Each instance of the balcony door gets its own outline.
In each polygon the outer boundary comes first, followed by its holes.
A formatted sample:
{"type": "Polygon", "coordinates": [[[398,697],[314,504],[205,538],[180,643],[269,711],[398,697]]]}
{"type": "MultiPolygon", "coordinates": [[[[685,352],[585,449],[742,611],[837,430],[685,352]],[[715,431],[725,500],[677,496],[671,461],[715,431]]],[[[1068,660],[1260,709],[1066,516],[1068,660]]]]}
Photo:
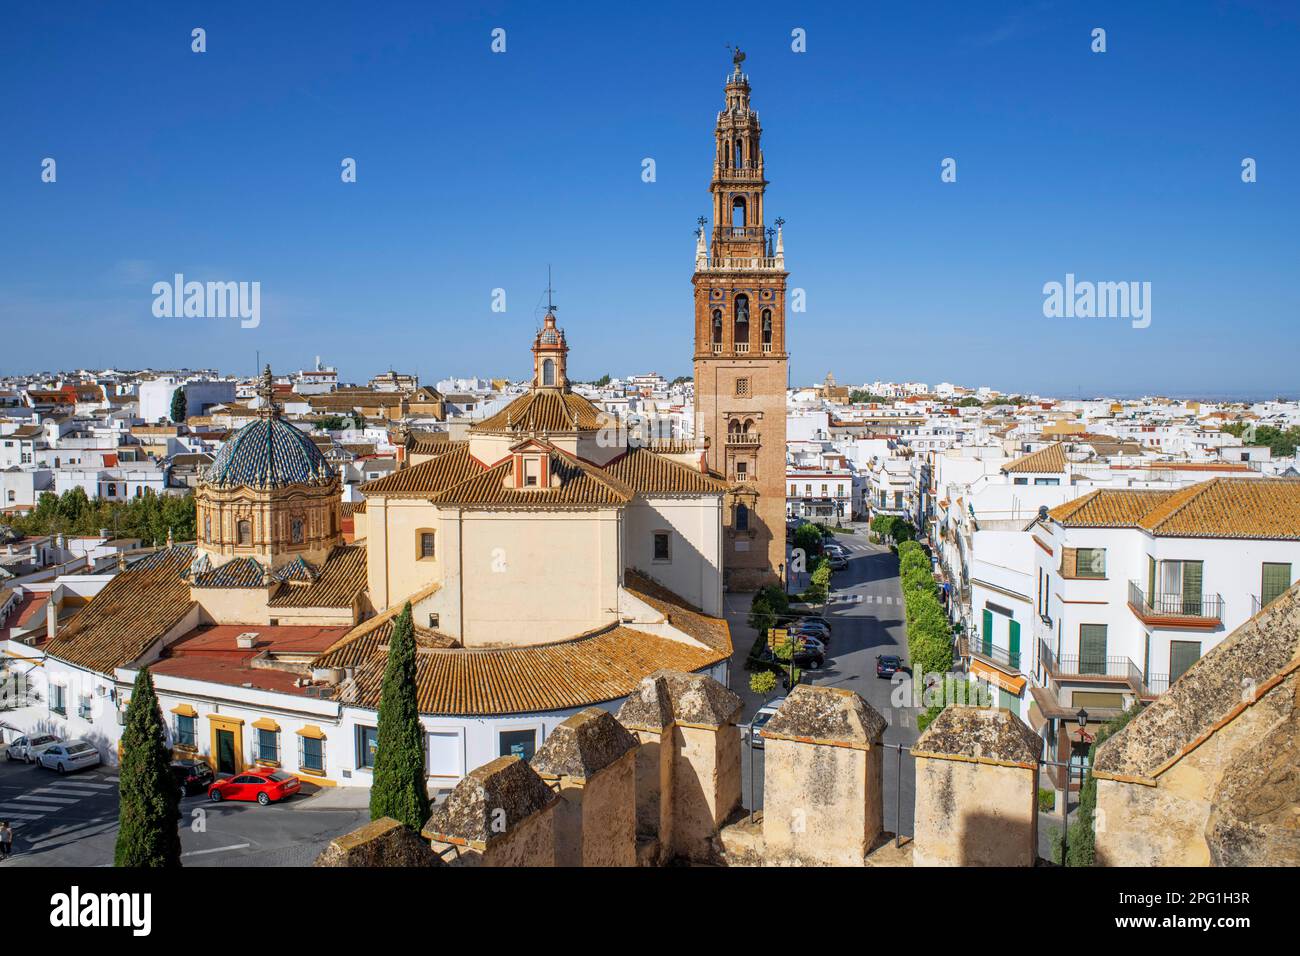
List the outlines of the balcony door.
{"type": "Polygon", "coordinates": [[[1161,584],[1159,596],[1151,601],[1153,608],[1158,612],[1198,616],[1202,615],[1203,561],[1163,561],[1161,565],[1161,584]]]}
{"type": "Polygon", "coordinates": [[[1079,674],[1106,675],[1107,645],[1107,624],[1081,624],[1079,634],[1079,674]]]}
{"type": "Polygon", "coordinates": [[[1201,642],[1189,641],[1170,641],[1170,683],[1176,680],[1201,657],[1201,642]]]}

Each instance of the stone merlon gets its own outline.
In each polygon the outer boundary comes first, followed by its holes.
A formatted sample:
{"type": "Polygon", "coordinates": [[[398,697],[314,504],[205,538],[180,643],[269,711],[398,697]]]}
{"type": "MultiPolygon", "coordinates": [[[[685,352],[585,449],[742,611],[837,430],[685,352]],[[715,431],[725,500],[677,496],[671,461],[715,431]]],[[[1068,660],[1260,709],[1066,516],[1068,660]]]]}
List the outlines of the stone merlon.
{"type": "Polygon", "coordinates": [[[1018,717],[1005,709],[949,705],[941,712],[918,739],[912,749],[913,755],[1035,767],[1041,751],[1041,739],[1018,717]]]}
{"type": "Polygon", "coordinates": [[[792,691],[762,732],[763,738],[792,740],[868,749],[879,742],[886,727],[886,720],[858,694],[846,689],[821,686],[799,685],[792,691]]]}
{"type": "Polygon", "coordinates": [[[710,677],[700,674],[689,674],[665,670],[656,672],[643,679],[635,692],[627,698],[616,716],[624,727],[635,730],[661,731],[673,723],[701,726],[718,727],[733,722],[744,704],[737,695],[710,677]]]}
{"type": "Polygon", "coordinates": [[[1173,762],[1300,665],[1300,584],[1296,584],[1206,654],[1172,684],[1168,692],[1147,707],[1122,730],[1099,745],[1093,769],[1098,775],[1122,778],[1150,778],[1169,763],[1173,762]]]}
{"type": "Polygon", "coordinates": [[[472,771],[454,789],[445,802],[435,808],[422,831],[423,837],[441,842],[482,848],[494,839],[504,836],[516,825],[548,807],[558,799],[528,763],[515,756],[502,756],[472,771]]]}
{"type": "Polygon", "coordinates": [[[615,763],[621,757],[638,746],[637,739],[608,712],[597,708],[587,708],[558,725],[529,763],[538,774],[586,779],[615,763]]]}

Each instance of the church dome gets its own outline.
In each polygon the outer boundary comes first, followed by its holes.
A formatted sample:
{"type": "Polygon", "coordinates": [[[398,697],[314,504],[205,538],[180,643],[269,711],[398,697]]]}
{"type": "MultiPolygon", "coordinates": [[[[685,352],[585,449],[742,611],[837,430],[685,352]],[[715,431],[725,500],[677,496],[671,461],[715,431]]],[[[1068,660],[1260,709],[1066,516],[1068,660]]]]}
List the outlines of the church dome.
{"type": "Polygon", "coordinates": [[[207,482],[218,487],[245,486],[255,488],[276,488],[294,484],[314,484],[327,481],[334,476],[333,468],[312,440],[299,429],[277,417],[264,417],[245,425],[221,447],[208,471],[207,482]]]}

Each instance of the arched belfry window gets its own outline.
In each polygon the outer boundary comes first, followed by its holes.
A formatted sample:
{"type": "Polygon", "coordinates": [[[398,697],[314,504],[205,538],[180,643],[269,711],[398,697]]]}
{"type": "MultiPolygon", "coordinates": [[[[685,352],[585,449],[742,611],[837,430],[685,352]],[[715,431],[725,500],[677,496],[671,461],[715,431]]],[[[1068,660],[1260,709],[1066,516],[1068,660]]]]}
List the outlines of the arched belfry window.
{"type": "Polygon", "coordinates": [[[714,344],[720,344],[723,339],[723,319],[721,310],[714,310],[712,322],[712,340],[714,344]]]}
{"type": "Polygon", "coordinates": [[[771,310],[765,309],[762,315],[762,341],[764,345],[771,345],[773,331],[771,310]]]}
{"type": "Polygon", "coordinates": [[[747,295],[741,294],[735,298],[735,342],[749,344],[749,305],[747,295]]]}
{"type": "Polygon", "coordinates": [[[252,544],[252,526],[250,521],[246,520],[239,520],[236,527],[237,533],[237,544],[244,547],[252,544]]]}
{"type": "Polygon", "coordinates": [[[749,510],[745,504],[741,503],[736,505],[735,518],[735,527],[737,531],[747,531],[749,527],[749,510]]]}
{"type": "Polygon", "coordinates": [[[542,368],[542,385],[547,386],[551,386],[555,385],[555,365],[554,361],[548,358],[543,361],[542,368]]]}
{"type": "Polygon", "coordinates": [[[743,229],[746,224],[746,203],[745,198],[741,196],[737,196],[733,201],[732,218],[732,228],[743,229]]]}
{"type": "Polygon", "coordinates": [[[744,163],[743,140],[737,140],[735,144],[734,160],[734,164],[737,169],[743,168],[744,163]]]}

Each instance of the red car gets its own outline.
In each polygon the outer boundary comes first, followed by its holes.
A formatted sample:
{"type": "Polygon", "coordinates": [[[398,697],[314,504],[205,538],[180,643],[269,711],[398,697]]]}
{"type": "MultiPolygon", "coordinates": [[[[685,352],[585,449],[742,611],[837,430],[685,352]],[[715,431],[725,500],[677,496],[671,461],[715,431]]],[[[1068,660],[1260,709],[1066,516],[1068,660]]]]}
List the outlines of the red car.
{"type": "Polygon", "coordinates": [[[299,791],[300,785],[298,778],[286,772],[265,767],[254,767],[230,777],[217,780],[209,787],[208,796],[214,802],[225,800],[254,800],[264,806],[274,801],[280,801],[299,791]]]}

